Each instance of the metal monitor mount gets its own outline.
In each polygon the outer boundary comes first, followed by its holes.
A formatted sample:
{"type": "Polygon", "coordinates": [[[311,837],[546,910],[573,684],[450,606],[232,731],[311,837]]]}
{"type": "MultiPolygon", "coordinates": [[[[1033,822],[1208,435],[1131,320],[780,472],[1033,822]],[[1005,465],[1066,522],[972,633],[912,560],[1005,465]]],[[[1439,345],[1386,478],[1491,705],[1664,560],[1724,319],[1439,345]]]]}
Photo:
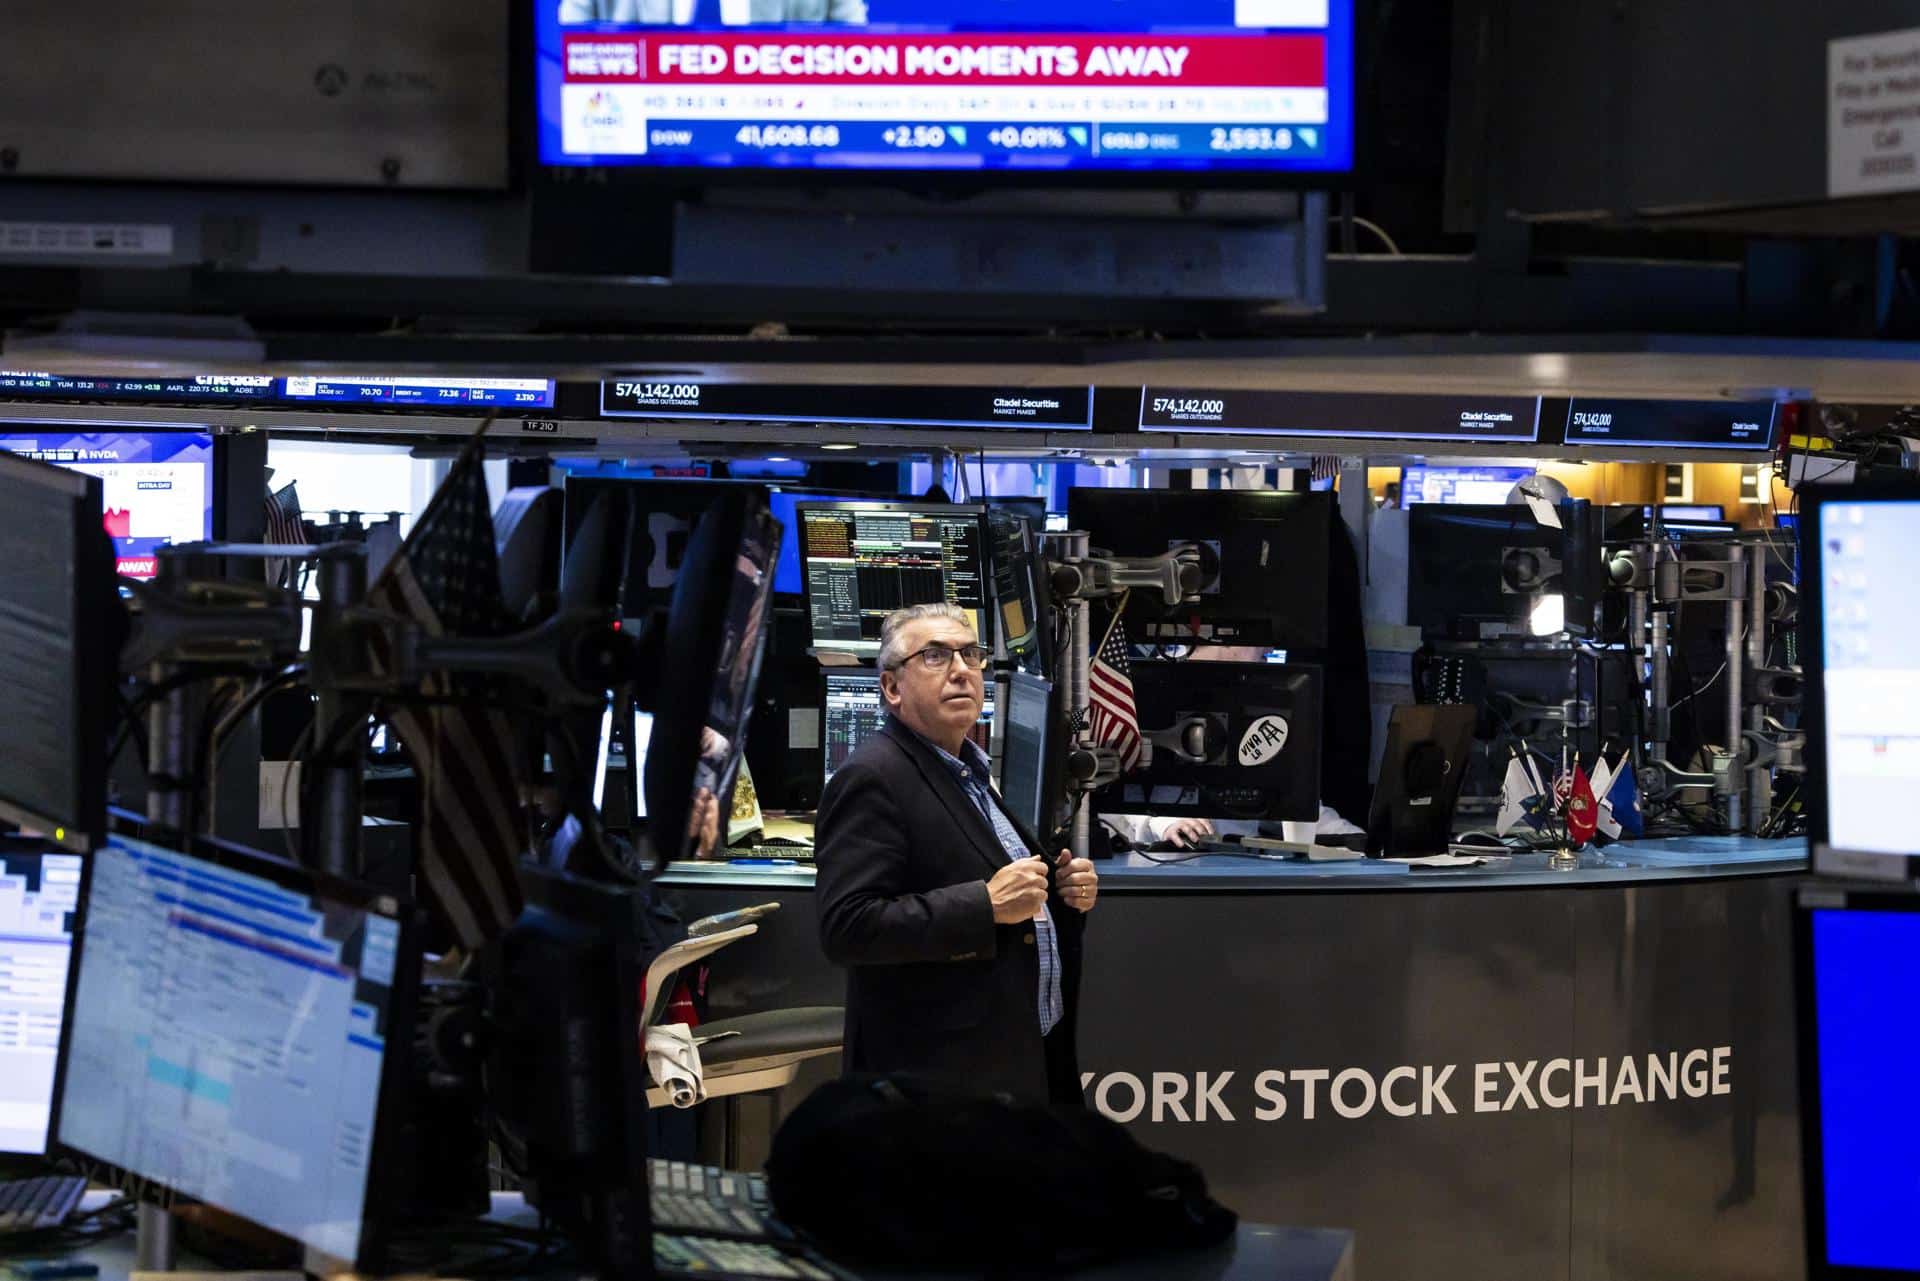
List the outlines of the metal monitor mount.
{"type": "MultiPolygon", "coordinates": [[[[197,801],[207,763],[202,745],[298,672],[306,601],[292,589],[223,578],[220,572],[235,560],[311,561],[319,572],[305,676],[316,697],[315,726],[325,727],[301,768],[314,774],[307,792],[316,800],[306,858],[318,871],[355,880],[362,876],[362,735],[338,728],[363,726],[379,697],[406,699],[429,673],[480,673],[515,677],[540,694],[550,715],[597,708],[608,690],[630,685],[660,630],[636,638],[594,611],[572,610],[511,636],[480,638],[433,636],[406,619],[366,607],[366,552],[362,543],[340,542],[315,547],[259,544],[194,544],[161,548],[153,582],[127,582],[137,610],[119,662],[123,674],[143,677],[155,693],[148,716],[148,820],[188,843],[197,835],[197,801]],[[214,727],[208,725],[207,676],[276,673],[214,727]],[[389,658],[380,671],[369,661],[375,637],[389,658]]],[[[166,1207],[142,1201],[137,1213],[136,1267],[143,1271],[170,1271],[177,1259],[172,1220],[166,1207]]],[[[568,796],[588,840],[599,840],[597,816],[579,814],[575,796],[568,796]]]]}
{"type": "Polygon", "coordinates": [[[1045,545],[1047,571],[1052,598],[1064,619],[1061,631],[1070,637],[1065,665],[1065,713],[1072,737],[1066,768],[1067,786],[1075,795],[1069,844],[1075,858],[1088,857],[1092,818],[1085,805],[1085,795],[1120,778],[1120,756],[1111,748],[1094,742],[1091,736],[1090,685],[1091,661],[1090,602],[1117,598],[1131,591],[1153,594],[1167,608],[1198,600],[1202,577],[1200,548],[1192,544],[1182,544],[1153,557],[1123,558],[1095,553],[1085,531],[1046,534],[1045,545]]]}

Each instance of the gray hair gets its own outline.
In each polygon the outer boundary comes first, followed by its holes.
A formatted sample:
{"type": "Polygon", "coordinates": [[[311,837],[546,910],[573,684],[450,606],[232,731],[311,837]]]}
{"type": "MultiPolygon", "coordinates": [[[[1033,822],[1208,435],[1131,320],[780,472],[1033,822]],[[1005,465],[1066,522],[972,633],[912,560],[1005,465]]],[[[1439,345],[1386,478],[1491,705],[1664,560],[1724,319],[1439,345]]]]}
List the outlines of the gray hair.
{"type": "Polygon", "coordinates": [[[966,611],[947,602],[909,606],[892,612],[883,620],[881,632],[881,647],[878,662],[879,670],[895,670],[907,661],[902,634],[910,624],[921,620],[942,619],[956,622],[966,627],[970,633],[975,632],[972,616],[966,611]]]}

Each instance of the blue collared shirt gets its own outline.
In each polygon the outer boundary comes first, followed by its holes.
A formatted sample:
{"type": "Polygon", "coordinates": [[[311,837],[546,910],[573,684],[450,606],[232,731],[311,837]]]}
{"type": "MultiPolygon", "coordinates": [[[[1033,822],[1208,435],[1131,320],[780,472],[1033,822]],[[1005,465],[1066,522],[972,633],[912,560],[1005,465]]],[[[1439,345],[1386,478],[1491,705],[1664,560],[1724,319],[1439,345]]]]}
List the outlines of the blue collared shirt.
{"type": "MultiPolygon", "coordinates": [[[[973,740],[964,741],[959,758],[917,733],[949,770],[992,827],[1009,861],[1030,857],[1030,851],[1001,806],[991,784],[990,758],[973,740]]],[[[1034,921],[1040,964],[1038,999],[1040,1029],[1045,1037],[1063,1017],[1060,958],[1050,908],[1044,905],[1034,921]]]]}

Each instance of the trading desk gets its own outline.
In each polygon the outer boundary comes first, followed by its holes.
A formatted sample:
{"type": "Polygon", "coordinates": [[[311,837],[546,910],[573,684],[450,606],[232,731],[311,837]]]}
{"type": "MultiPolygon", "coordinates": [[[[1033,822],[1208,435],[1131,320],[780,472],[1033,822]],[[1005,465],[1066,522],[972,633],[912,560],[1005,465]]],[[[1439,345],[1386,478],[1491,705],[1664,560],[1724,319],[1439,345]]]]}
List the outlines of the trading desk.
{"type": "MultiPolygon", "coordinates": [[[[1162,865],[1135,854],[1102,864],[1102,896],[1089,925],[1079,1038],[1089,1102],[1128,1124],[1143,1142],[1199,1163],[1218,1197],[1252,1221],[1321,1223],[1355,1230],[1360,1267],[1370,1276],[1448,1278],[1798,1278],[1801,1252],[1789,916],[1790,887],[1806,867],[1804,841],[1692,838],[1619,844],[1557,872],[1539,854],[1433,871],[1375,862],[1305,863],[1215,856],[1162,865]]],[[[713,1016],[843,1000],[843,978],[818,948],[810,867],[745,867],[676,864],[661,889],[689,918],[769,900],[784,904],[759,934],[712,958],[713,1016]]]]}
{"type": "MultiPolygon", "coordinates": [[[[1071,1281],[1355,1281],[1355,1243],[1351,1232],[1287,1227],[1242,1222],[1231,1239],[1209,1250],[1165,1253],[1073,1271],[1071,1281]]],[[[135,1236],[130,1232],[76,1251],[76,1257],[99,1268],[97,1281],[127,1281],[136,1268],[135,1236]]],[[[985,1281],[980,1270],[891,1273],[862,1268],[853,1273],[865,1281],[985,1281]]],[[[494,1193],[492,1219],[533,1225],[538,1220],[518,1193],[494,1193]]],[[[209,1274],[204,1261],[188,1255],[179,1264],[203,1277],[209,1274]]],[[[578,1274],[569,1269],[551,1268],[542,1276],[571,1279],[578,1274]]],[[[106,1203],[106,1194],[90,1193],[86,1209],[106,1203]]],[[[1034,1272],[1036,1280],[1049,1274],[1034,1272]]]]}

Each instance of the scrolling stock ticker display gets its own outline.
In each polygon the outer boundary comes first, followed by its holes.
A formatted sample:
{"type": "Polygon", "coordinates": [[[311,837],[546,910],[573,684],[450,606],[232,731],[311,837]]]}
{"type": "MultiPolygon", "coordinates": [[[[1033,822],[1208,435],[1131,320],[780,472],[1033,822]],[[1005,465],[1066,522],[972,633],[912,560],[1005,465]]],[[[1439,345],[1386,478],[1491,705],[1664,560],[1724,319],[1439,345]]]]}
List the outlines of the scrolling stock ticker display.
{"type": "Polygon", "coordinates": [[[948,171],[1341,172],[1353,167],[1353,0],[732,0],[534,0],[541,160],[556,165],[948,171]]]}

